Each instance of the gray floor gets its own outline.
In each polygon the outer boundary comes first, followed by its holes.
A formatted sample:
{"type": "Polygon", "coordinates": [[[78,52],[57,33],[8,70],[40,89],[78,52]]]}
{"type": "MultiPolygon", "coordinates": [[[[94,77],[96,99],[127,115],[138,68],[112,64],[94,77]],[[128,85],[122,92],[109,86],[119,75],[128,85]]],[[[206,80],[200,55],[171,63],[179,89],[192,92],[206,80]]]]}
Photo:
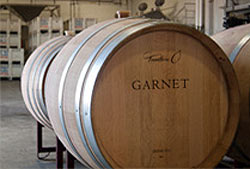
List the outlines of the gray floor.
{"type": "MultiPolygon", "coordinates": [[[[0,169],[41,169],[39,168],[47,169],[51,169],[56,168],[55,157],[55,153],[53,153],[48,157],[49,161],[42,161],[37,159],[36,154],[36,122],[26,108],[23,101],[20,90],[20,81],[9,81],[0,81],[0,169]]],[[[43,142],[45,146],[55,146],[56,141],[53,132],[48,129],[44,129],[44,137],[43,142]]],[[[82,166],[78,163],[76,163],[76,168],[82,168],[82,166]]]]}

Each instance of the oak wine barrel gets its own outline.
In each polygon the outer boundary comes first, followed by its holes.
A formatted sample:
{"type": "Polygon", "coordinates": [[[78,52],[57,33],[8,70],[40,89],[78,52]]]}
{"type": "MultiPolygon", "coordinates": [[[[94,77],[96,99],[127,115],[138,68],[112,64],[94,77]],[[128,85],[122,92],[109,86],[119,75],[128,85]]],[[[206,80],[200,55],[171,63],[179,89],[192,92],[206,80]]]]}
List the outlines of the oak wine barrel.
{"type": "Polygon", "coordinates": [[[212,36],[212,37],[216,42],[224,51],[229,57],[231,53],[232,53],[235,48],[240,42],[247,34],[250,34],[250,24],[245,24],[247,25],[243,25],[235,27],[219,32],[212,36]]]}
{"type": "Polygon", "coordinates": [[[226,152],[232,141],[237,127],[239,114],[239,90],[235,74],[228,58],[219,46],[207,36],[192,28],[182,25],[173,24],[155,20],[136,18],[124,18],[102,22],[85,29],[66,44],[58,54],[50,66],[45,83],[45,97],[49,118],[55,132],[64,145],[81,163],[90,168],[161,168],[184,167],[213,167],[218,163],[226,152]]]}
{"type": "Polygon", "coordinates": [[[21,82],[21,89],[25,104],[27,108],[34,118],[43,125],[51,128],[50,122],[46,108],[46,105],[44,99],[44,82],[46,78],[47,72],[51,62],[62,48],[71,38],[70,36],[59,36],[61,37],[54,38],[44,43],[37,48],[30,56],[25,65],[22,73],[21,82]]]}
{"type": "Polygon", "coordinates": [[[238,80],[240,88],[241,98],[240,115],[240,119],[239,124],[234,142],[228,154],[231,157],[237,161],[250,165],[250,24],[249,24],[229,29],[220,33],[214,35],[213,37],[223,48],[228,54],[228,56],[233,64],[238,80]]]}

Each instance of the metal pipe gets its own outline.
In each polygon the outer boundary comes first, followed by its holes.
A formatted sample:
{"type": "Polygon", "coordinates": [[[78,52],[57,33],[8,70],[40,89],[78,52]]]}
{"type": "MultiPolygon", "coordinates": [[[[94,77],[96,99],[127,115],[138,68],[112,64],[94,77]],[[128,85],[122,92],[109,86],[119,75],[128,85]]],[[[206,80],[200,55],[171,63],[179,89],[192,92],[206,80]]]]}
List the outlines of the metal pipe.
{"type": "Polygon", "coordinates": [[[202,29],[203,23],[203,10],[204,12],[203,7],[203,0],[198,0],[200,1],[199,4],[199,16],[200,14],[199,21],[199,28],[202,29]]]}
{"type": "Polygon", "coordinates": [[[196,0],[195,7],[195,25],[196,29],[198,29],[200,24],[199,21],[199,16],[200,16],[199,12],[200,12],[199,8],[199,4],[200,0],[196,0]]]}
{"type": "Polygon", "coordinates": [[[209,9],[208,14],[208,30],[209,28],[208,32],[211,36],[214,32],[214,0],[209,0],[208,9],[209,7],[208,11],[209,9]]]}
{"type": "Polygon", "coordinates": [[[203,31],[204,27],[205,14],[204,5],[204,0],[196,0],[196,10],[195,19],[195,23],[196,29],[203,31]]]}

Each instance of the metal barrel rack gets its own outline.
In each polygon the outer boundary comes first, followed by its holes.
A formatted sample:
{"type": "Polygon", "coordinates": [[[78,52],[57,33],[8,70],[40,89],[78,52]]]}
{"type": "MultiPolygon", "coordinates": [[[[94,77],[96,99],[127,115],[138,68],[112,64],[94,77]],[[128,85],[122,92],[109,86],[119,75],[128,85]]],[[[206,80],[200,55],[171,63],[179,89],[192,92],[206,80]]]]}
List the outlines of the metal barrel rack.
{"type": "Polygon", "coordinates": [[[43,147],[43,128],[44,126],[38,122],[37,123],[37,158],[40,160],[46,160],[46,159],[50,154],[52,152],[56,152],[56,168],[59,169],[63,169],[64,160],[63,156],[65,151],[66,151],[66,169],[74,169],[74,164],[75,158],[70,154],[72,153],[68,152],[61,142],[58,138],[57,136],[56,139],[56,146],[54,147],[43,147]],[[48,154],[42,157],[39,155],[42,153],[46,153],[48,154]]]}

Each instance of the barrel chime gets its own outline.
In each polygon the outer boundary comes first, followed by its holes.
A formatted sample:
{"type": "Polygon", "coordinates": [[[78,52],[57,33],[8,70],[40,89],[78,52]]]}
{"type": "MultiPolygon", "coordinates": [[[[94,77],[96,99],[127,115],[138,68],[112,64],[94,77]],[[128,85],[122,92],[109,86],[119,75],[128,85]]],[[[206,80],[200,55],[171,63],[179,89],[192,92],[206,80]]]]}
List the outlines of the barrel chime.
{"type": "MultiPolygon", "coordinates": [[[[250,29],[246,26],[246,32],[241,31],[242,35],[238,37],[238,29],[226,31],[213,37],[216,41],[191,27],[169,23],[165,21],[137,18],[124,18],[105,21],[89,27],[74,37],[68,36],[62,36],[46,42],[37,48],[29,58],[23,70],[21,87],[24,100],[28,109],[37,121],[53,130],[67,149],[77,159],[88,168],[172,168],[195,167],[204,168],[216,166],[229,149],[239,126],[235,141],[236,145],[249,156],[250,152],[249,135],[250,126],[249,109],[249,90],[250,80],[249,59],[250,47],[249,36],[244,37],[250,29]],[[225,52],[233,57],[232,65],[225,52]]],[[[238,149],[233,148],[228,154],[234,157],[238,149]]],[[[237,159],[241,159],[238,152],[237,159]]]]}

